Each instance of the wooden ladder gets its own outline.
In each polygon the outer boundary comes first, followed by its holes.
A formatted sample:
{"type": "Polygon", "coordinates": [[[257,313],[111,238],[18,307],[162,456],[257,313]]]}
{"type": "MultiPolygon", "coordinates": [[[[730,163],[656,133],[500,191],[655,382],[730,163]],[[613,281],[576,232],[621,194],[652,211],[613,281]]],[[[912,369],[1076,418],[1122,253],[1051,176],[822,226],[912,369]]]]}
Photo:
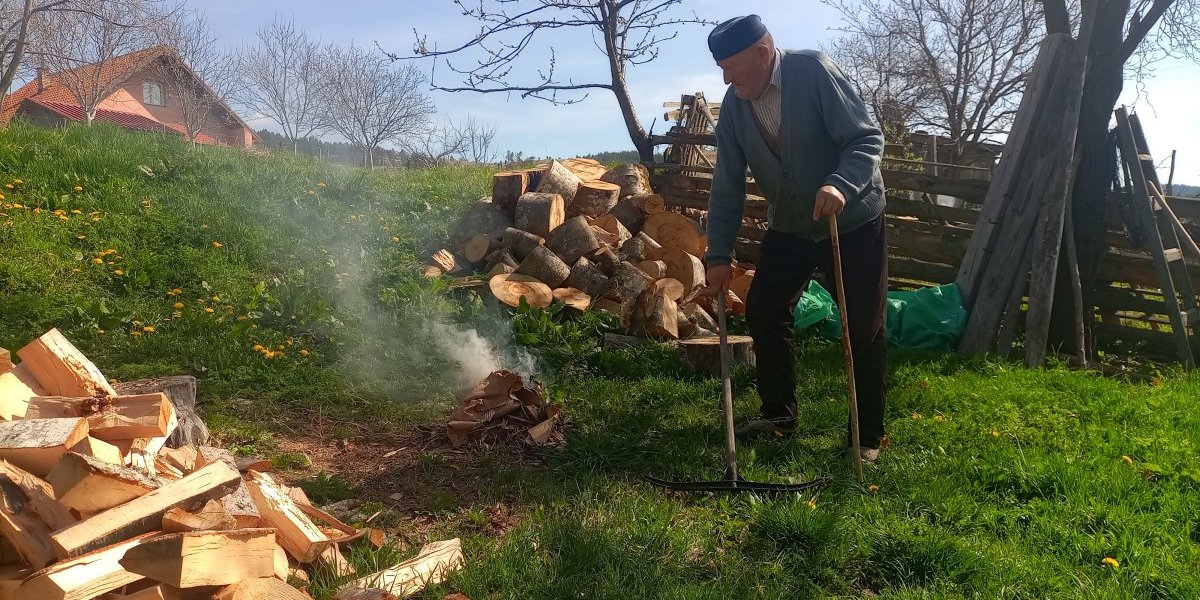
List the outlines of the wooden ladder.
{"type": "MultiPolygon", "coordinates": [[[[1197,305],[1196,292],[1187,270],[1180,235],[1187,236],[1165,201],[1153,159],[1137,115],[1130,115],[1124,106],[1116,111],[1118,145],[1130,185],[1133,224],[1144,246],[1150,253],[1159,279],[1179,358],[1185,369],[1190,370],[1194,367],[1194,342],[1197,329],[1200,325],[1200,309],[1197,305]]],[[[1188,237],[1189,246],[1194,249],[1195,243],[1188,237]]]]}

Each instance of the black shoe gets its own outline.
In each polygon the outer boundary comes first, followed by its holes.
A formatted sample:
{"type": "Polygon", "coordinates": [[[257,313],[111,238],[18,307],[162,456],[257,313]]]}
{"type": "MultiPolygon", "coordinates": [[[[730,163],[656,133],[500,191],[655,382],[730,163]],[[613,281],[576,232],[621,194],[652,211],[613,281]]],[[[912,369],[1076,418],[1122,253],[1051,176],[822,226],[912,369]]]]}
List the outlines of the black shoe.
{"type": "Polygon", "coordinates": [[[756,419],[744,424],[735,431],[735,437],[740,440],[747,441],[764,438],[775,439],[781,439],[791,436],[795,431],[795,427],[778,424],[768,419],[756,419]]]}

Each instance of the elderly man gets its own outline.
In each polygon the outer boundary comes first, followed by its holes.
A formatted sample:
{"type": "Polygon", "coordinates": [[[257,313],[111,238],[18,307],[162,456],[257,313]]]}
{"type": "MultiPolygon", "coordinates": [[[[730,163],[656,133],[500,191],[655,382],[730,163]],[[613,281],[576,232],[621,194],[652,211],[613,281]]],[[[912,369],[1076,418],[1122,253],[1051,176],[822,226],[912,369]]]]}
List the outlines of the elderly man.
{"type": "Polygon", "coordinates": [[[837,216],[860,421],[861,458],[875,462],[885,441],[884,422],[886,362],[886,306],[887,276],[883,185],[879,167],[884,139],[858,94],[830,58],[820,52],[778,50],[758,15],[727,20],[710,33],[708,44],[728,86],[716,130],[719,158],[713,178],[708,216],[707,280],[713,292],[728,288],[732,249],[744,212],[747,165],[768,202],[769,227],[762,242],[755,277],[746,301],[747,319],[757,358],[757,388],[762,401],[761,417],[739,428],[739,438],[788,436],[796,429],[796,390],[793,309],[816,269],[832,283],[833,264],[828,219],[837,216]]]}

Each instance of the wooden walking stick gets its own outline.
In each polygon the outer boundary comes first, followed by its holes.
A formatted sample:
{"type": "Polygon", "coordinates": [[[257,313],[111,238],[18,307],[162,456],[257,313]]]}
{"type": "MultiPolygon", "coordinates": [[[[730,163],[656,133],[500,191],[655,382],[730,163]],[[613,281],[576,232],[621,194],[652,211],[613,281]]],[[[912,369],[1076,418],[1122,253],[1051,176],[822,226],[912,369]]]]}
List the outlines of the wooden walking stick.
{"type": "Polygon", "coordinates": [[[859,428],[859,422],[851,341],[843,282],[843,276],[837,220],[837,215],[830,215],[829,223],[834,269],[834,276],[841,320],[842,334],[842,345],[844,356],[844,362],[848,386],[851,438],[855,472],[860,482],[863,480],[859,428]]]}

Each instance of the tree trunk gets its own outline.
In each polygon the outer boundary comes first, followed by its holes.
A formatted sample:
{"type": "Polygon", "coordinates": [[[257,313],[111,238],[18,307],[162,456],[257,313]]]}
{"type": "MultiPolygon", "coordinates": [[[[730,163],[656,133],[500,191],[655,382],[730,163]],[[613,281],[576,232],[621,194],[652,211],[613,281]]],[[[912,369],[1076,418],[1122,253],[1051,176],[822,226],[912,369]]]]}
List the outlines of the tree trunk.
{"type": "Polygon", "coordinates": [[[605,48],[609,63],[612,80],[612,90],[620,108],[631,140],[638,152],[641,161],[647,163],[654,162],[654,147],[637,117],[626,81],[625,66],[617,46],[616,34],[619,27],[619,10],[609,12],[606,3],[601,3],[605,48]]]}

